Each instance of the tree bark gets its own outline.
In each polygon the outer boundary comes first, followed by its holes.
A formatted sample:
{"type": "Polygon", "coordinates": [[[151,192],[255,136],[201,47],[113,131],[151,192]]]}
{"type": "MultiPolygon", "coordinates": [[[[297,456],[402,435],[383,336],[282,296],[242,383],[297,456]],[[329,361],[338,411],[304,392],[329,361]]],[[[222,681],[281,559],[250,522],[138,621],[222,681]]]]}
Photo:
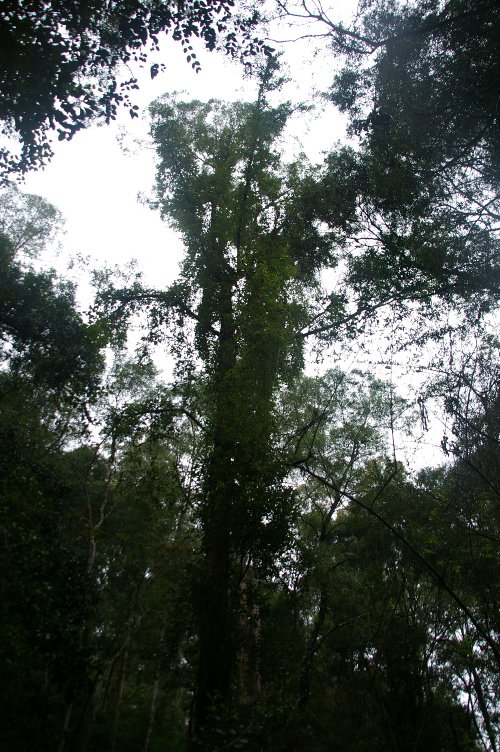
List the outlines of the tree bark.
{"type": "Polygon", "coordinates": [[[74,704],[73,698],[67,705],[60,739],[58,747],[57,752],[63,752],[65,747],[67,737],[74,704]]]}
{"type": "Polygon", "coordinates": [[[320,599],[318,612],[307,641],[306,650],[302,661],[299,678],[299,705],[304,708],[309,699],[310,693],[310,675],[315,655],[318,648],[318,639],[326,617],[328,598],[327,600],[326,588],[322,588],[320,595],[320,599]]]}
{"type": "Polygon", "coordinates": [[[250,575],[243,580],[240,587],[240,646],[238,654],[239,691],[238,701],[241,706],[250,706],[259,698],[261,691],[260,658],[260,612],[258,604],[255,599],[255,583],[250,575]]]}
{"type": "Polygon", "coordinates": [[[129,652],[130,654],[131,639],[129,634],[127,642],[120,666],[120,670],[113,714],[112,732],[110,748],[111,752],[115,752],[118,732],[120,714],[128,666],[129,652]]]}
{"type": "Polygon", "coordinates": [[[236,336],[233,312],[233,278],[224,256],[224,250],[214,237],[211,250],[214,276],[218,283],[220,301],[218,315],[220,326],[216,369],[213,380],[216,402],[213,433],[213,445],[206,476],[205,505],[203,516],[203,537],[204,569],[201,585],[200,620],[200,649],[194,710],[192,722],[192,733],[194,738],[199,737],[203,729],[209,734],[214,717],[215,706],[228,698],[231,684],[231,672],[234,654],[232,632],[231,575],[231,549],[229,513],[233,504],[236,485],[234,481],[234,458],[238,450],[235,445],[233,425],[234,415],[234,396],[230,376],[236,362],[236,336]]]}
{"type": "Polygon", "coordinates": [[[158,655],[156,663],[154,681],[152,692],[148,724],[143,748],[143,752],[148,752],[156,718],[157,704],[160,683],[161,673],[162,655],[167,622],[165,620],[163,624],[158,647],[158,655]]]}
{"type": "Polygon", "coordinates": [[[476,669],[472,666],[472,672],[474,687],[483,719],[484,724],[491,747],[493,752],[497,752],[497,742],[486,700],[482,687],[481,681],[476,669]]]}

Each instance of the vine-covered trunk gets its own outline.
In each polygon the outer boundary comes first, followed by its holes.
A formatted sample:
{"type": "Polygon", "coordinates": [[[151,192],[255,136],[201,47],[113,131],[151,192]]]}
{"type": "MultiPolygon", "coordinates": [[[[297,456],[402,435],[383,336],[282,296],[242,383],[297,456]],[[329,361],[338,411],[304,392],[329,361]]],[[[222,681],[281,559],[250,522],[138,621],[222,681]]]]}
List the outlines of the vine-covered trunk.
{"type": "Polygon", "coordinates": [[[195,739],[204,728],[209,734],[217,706],[227,700],[230,691],[233,656],[232,632],[231,561],[231,537],[230,522],[236,484],[234,476],[235,456],[237,451],[232,426],[234,419],[234,389],[231,385],[231,375],[236,363],[236,335],[233,310],[233,282],[224,258],[224,250],[214,237],[212,243],[213,276],[217,278],[225,267],[226,274],[219,283],[221,288],[218,317],[220,324],[217,348],[217,363],[213,379],[215,402],[212,448],[206,473],[205,504],[203,512],[203,570],[201,580],[199,650],[199,659],[192,731],[195,739]]]}
{"type": "MultiPolygon", "coordinates": [[[[275,424],[275,394],[281,378],[289,379],[302,365],[302,341],[293,338],[293,331],[303,319],[304,289],[295,287],[295,279],[300,270],[293,245],[302,232],[291,226],[302,216],[291,207],[292,187],[286,188],[287,171],[274,147],[292,111],[288,102],[272,109],[265,98],[276,86],[272,79],[276,64],[270,61],[262,75],[256,104],[187,103],[158,101],[153,107],[153,134],[159,154],[157,193],[162,210],[186,241],[186,254],[181,281],[169,299],[179,312],[197,323],[183,331],[191,360],[187,369],[181,357],[180,374],[191,373],[193,359],[198,359],[205,445],[200,474],[201,569],[198,579],[198,660],[190,729],[193,749],[212,750],[233,732],[225,720],[259,692],[259,605],[240,590],[250,567],[258,579],[272,567],[288,533],[290,494],[283,486],[283,466],[273,447],[275,424]],[[253,623],[248,626],[250,599],[253,623]]],[[[317,246],[315,231],[308,240],[308,251],[317,246]]]]}

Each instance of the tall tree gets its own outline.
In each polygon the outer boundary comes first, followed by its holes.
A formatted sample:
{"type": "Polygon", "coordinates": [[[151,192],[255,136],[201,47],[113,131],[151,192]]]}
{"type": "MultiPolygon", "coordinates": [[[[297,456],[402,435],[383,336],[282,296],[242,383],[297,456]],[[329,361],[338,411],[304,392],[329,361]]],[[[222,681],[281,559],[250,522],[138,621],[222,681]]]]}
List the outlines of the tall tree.
{"type": "Polygon", "coordinates": [[[302,344],[297,335],[307,310],[307,289],[316,287],[315,272],[331,259],[331,240],[308,222],[300,205],[298,167],[283,168],[275,145],[292,111],[289,103],[273,108],[268,103],[269,92],[278,85],[273,81],[275,64],[270,62],[262,73],[258,98],[254,104],[184,103],[163,99],[152,105],[152,133],[158,149],[157,197],[162,213],[183,236],[187,251],[180,282],[171,291],[170,302],[175,312],[194,321],[193,327],[184,326],[184,339],[200,365],[204,384],[206,451],[200,491],[204,565],[200,583],[200,648],[193,728],[195,739],[205,730],[208,739],[217,727],[216,705],[226,705],[232,691],[232,672],[237,649],[241,583],[250,569],[263,573],[286,541],[292,498],[282,482],[286,471],[273,448],[275,432],[275,397],[278,386],[290,379],[302,364],[302,344]]]}
{"type": "MultiPolygon", "coordinates": [[[[293,20],[297,16],[316,25],[343,63],[327,95],[350,119],[350,134],[358,140],[359,149],[343,151],[345,189],[357,192],[356,222],[350,227],[348,263],[359,309],[371,316],[388,303],[406,318],[419,302],[425,323],[432,319],[442,302],[461,306],[468,329],[493,308],[498,298],[498,165],[499,143],[498,114],[499,4],[454,0],[445,4],[365,2],[351,23],[336,23],[326,6],[278,2],[281,13],[293,20]]],[[[338,157],[332,156],[331,172],[338,177],[338,157]]]]}
{"type": "Polygon", "coordinates": [[[87,407],[95,399],[103,365],[101,350],[103,343],[96,328],[86,324],[75,306],[73,287],[57,279],[53,272],[36,272],[27,261],[52,234],[59,217],[56,210],[38,197],[22,197],[10,190],[18,205],[15,213],[10,203],[4,215],[3,230],[12,236],[0,234],[1,302],[0,444],[1,448],[0,512],[2,531],[2,609],[0,628],[2,635],[2,663],[5,667],[2,689],[2,724],[6,731],[6,742],[13,750],[36,746],[55,749],[62,724],[58,715],[72,689],[74,675],[85,676],[90,664],[81,637],[92,610],[91,601],[92,588],[83,563],[85,556],[78,536],[69,536],[65,516],[72,499],[72,487],[64,472],[66,468],[63,446],[70,436],[75,440],[85,432],[87,407]],[[33,723],[24,723],[28,712],[33,723]]]}

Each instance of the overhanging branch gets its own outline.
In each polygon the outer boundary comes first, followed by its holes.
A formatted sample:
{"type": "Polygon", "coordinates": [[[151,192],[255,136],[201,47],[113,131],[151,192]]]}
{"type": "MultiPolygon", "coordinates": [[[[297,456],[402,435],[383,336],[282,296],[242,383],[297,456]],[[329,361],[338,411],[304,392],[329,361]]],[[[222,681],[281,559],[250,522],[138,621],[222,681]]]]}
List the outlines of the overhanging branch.
{"type": "Polygon", "coordinates": [[[500,652],[495,642],[477,620],[469,608],[460,597],[446,582],[444,578],[435,568],[402,533],[380,514],[374,507],[374,503],[383,491],[395,477],[397,470],[393,471],[378,491],[371,504],[367,504],[345,490],[339,489],[335,483],[318,474],[305,465],[301,465],[300,469],[328,488],[341,494],[360,507],[373,517],[396,537],[416,558],[429,572],[438,586],[448,594],[470,621],[491,650],[500,667],[500,652]]]}

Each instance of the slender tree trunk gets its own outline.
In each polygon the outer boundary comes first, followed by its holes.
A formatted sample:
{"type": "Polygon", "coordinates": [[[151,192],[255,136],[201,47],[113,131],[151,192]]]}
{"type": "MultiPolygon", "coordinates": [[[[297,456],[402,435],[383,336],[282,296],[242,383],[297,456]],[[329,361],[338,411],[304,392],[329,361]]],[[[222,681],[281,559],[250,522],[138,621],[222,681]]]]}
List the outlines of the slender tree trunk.
{"type": "Polygon", "coordinates": [[[73,698],[67,705],[60,739],[58,747],[57,752],[63,752],[65,747],[67,737],[74,704],[73,698]]]}
{"type": "Polygon", "coordinates": [[[299,678],[299,705],[303,707],[307,704],[310,694],[310,675],[315,655],[318,648],[318,638],[324,623],[327,611],[327,600],[326,590],[323,588],[320,595],[320,600],[318,612],[307,641],[306,650],[302,661],[299,678]]]}
{"type": "Polygon", "coordinates": [[[124,642],[114,654],[103,659],[101,666],[97,669],[97,673],[87,699],[83,705],[80,716],[73,733],[73,744],[75,747],[77,738],[82,738],[82,742],[79,748],[81,752],[86,752],[98,714],[103,711],[107,703],[115,669],[119,659],[126,649],[128,642],[127,635],[124,642]],[[83,734],[81,733],[88,707],[91,703],[91,708],[90,719],[84,729],[83,734]]]}
{"type": "Polygon", "coordinates": [[[123,654],[121,663],[116,696],[113,714],[112,731],[110,748],[111,752],[115,752],[117,739],[120,715],[126,678],[128,669],[128,663],[131,645],[131,635],[129,634],[127,638],[127,643],[123,654]]]}
{"type": "MultiPolygon", "coordinates": [[[[90,690],[90,694],[83,707],[77,726],[78,730],[84,729],[81,735],[82,741],[78,748],[82,752],[86,752],[87,750],[94,727],[98,711],[101,701],[104,683],[104,670],[95,678],[93,689],[90,690]],[[87,709],[90,704],[92,705],[89,721],[84,726],[84,720],[87,713],[87,709]]],[[[74,736],[76,745],[77,733],[74,736]]]]}
{"type": "Polygon", "coordinates": [[[473,666],[472,673],[474,687],[483,719],[484,724],[491,747],[493,752],[497,752],[497,744],[496,735],[492,725],[490,714],[489,712],[479,676],[475,668],[473,666]]]}
{"type": "Polygon", "coordinates": [[[163,624],[158,647],[158,657],[156,663],[154,680],[150,706],[148,724],[143,748],[143,752],[148,752],[151,739],[155,723],[160,682],[164,642],[167,621],[165,620],[163,624]]]}

